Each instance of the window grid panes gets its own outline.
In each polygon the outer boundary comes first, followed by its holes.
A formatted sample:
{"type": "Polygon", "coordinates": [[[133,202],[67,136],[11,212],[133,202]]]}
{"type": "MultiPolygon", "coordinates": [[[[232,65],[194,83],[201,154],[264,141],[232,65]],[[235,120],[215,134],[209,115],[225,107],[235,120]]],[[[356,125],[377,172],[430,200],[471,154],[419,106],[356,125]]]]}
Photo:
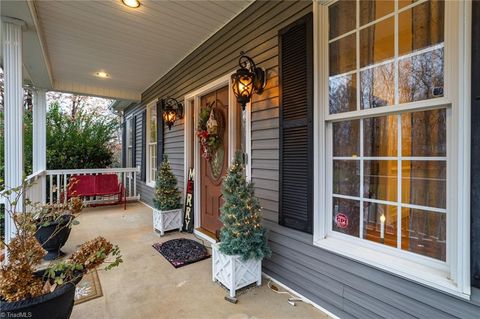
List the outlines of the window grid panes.
{"type": "Polygon", "coordinates": [[[446,108],[428,111],[411,112],[400,114],[343,121],[332,123],[334,144],[332,160],[333,183],[332,188],[333,203],[332,226],[335,231],[446,261],[446,205],[447,165],[446,142],[446,108]]]}
{"type": "MultiPolygon", "coordinates": [[[[133,135],[132,120],[127,120],[126,125],[127,129],[126,130],[126,135],[127,151],[126,158],[127,162],[126,163],[126,167],[132,167],[133,163],[132,153],[133,145],[133,135]]],[[[130,176],[130,174],[127,175],[130,176]]]]}
{"type": "Polygon", "coordinates": [[[156,143],[151,143],[149,144],[150,164],[150,182],[154,182],[156,178],[156,171],[157,173],[156,164],[156,159],[157,147],[156,143]]]}
{"type": "Polygon", "coordinates": [[[329,113],[333,114],[386,106],[392,106],[400,104],[441,97],[444,93],[443,65],[444,61],[444,2],[439,0],[413,2],[409,3],[394,1],[375,1],[369,0],[345,1],[341,0],[329,6],[329,113]]]}
{"type": "Polygon", "coordinates": [[[156,106],[154,102],[152,105],[148,107],[148,136],[148,180],[149,183],[155,183],[157,170],[157,121],[156,106]]]}
{"type": "Polygon", "coordinates": [[[442,261],[446,261],[447,167],[447,105],[435,105],[435,98],[444,96],[444,2],[435,0],[427,1],[390,1],[358,0],[354,1],[338,1],[329,6],[329,70],[328,74],[329,92],[328,113],[337,115],[334,122],[326,121],[332,137],[332,152],[328,168],[331,172],[332,207],[331,224],[333,231],[433,258],[442,261]],[[379,107],[389,107],[386,115],[371,117],[365,110],[379,107]],[[415,111],[415,101],[431,100],[431,110],[415,111]],[[399,113],[395,106],[402,103],[412,103],[412,111],[399,113]],[[350,118],[350,111],[357,111],[354,118],[350,118]]]}

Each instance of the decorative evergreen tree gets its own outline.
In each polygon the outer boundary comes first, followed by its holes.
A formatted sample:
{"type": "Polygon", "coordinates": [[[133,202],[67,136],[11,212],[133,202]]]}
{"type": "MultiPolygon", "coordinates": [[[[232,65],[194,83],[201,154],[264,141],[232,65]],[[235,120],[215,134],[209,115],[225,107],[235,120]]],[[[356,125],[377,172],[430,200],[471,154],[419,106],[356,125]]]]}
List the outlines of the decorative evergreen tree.
{"type": "Polygon", "coordinates": [[[224,199],[224,204],[221,209],[221,214],[220,218],[224,225],[220,232],[221,243],[220,244],[220,251],[227,255],[241,255],[243,260],[254,258],[259,259],[270,256],[271,252],[267,243],[266,229],[262,227],[260,214],[261,208],[259,201],[255,196],[253,184],[246,181],[244,174],[244,166],[241,159],[241,153],[237,153],[234,163],[229,169],[227,176],[224,178],[222,192],[224,199]]]}
{"type": "Polygon", "coordinates": [[[155,208],[164,211],[168,210],[177,209],[181,207],[181,201],[180,203],[181,196],[177,186],[177,180],[172,171],[169,163],[167,155],[164,155],[164,158],[159,170],[158,177],[156,181],[156,185],[154,203],[155,208]]]}

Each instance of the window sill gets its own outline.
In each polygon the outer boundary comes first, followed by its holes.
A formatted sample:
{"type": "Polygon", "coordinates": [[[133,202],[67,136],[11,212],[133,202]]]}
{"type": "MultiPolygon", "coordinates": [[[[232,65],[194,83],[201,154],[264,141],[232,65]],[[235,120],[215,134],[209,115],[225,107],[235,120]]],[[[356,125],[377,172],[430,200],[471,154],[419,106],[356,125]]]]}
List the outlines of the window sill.
{"type": "Polygon", "coordinates": [[[451,280],[447,278],[450,276],[446,271],[430,267],[396,256],[370,248],[357,245],[337,238],[327,237],[329,238],[318,240],[314,240],[314,245],[334,253],[378,269],[404,278],[443,292],[451,294],[464,299],[470,300],[470,295],[463,293],[461,288],[451,280]]]}
{"type": "Polygon", "coordinates": [[[155,188],[155,182],[147,182],[146,184],[148,187],[155,188]]]}

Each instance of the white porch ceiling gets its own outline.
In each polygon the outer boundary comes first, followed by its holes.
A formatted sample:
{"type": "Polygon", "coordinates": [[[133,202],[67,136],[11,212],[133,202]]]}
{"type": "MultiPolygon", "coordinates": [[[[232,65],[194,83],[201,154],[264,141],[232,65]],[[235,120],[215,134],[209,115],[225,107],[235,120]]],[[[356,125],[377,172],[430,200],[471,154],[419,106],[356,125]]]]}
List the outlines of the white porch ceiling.
{"type": "Polygon", "coordinates": [[[53,1],[37,0],[33,2],[38,21],[39,32],[42,36],[53,80],[53,89],[62,91],[101,96],[117,99],[139,100],[141,93],[198,46],[249,5],[252,0],[194,1],[164,1],[140,0],[142,4],[137,10],[124,6],[120,0],[88,1],[53,1]],[[104,71],[111,76],[107,79],[95,77],[95,72],[104,71]]]}

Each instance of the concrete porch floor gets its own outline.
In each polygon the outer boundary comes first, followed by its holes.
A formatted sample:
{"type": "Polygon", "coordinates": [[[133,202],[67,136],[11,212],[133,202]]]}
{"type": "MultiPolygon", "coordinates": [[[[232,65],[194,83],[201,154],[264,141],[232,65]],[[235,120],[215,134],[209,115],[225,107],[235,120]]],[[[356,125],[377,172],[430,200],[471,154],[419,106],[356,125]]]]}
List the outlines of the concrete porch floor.
{"type": "Polygon", "coordinates": [[[261,287],[250,289],[238,297],[238,304],[232,304],[224,300],[228,292],[218,284],[211,281],[211,258],[176,269],[160,254],[151,247],[153,243],[166,241],[175,238],[183,237],[195,239],[193,235],[170,232],[161,238],[152,230],[152,213],[148,207],[140,203],[129,203],[126,211],[117,206],[86,209],[79,217],[80,224],[75,226],[63,251],[69,254],[75,250],[77,246],[85,241],[101,235],[120,247],[124,261],[119,267],[110,271],[98,270],[103,292],[102,297],[75,306],[71,318],[75,319],[110,318],[114,319],[131,318],[219,318],[223,319],[302,318],[328,318],[328,316],[309,304],[298,302],[296,307],[287,304],[288,295],[275,293],[267,287],[268,279],[264,278],[261,287]]]}

